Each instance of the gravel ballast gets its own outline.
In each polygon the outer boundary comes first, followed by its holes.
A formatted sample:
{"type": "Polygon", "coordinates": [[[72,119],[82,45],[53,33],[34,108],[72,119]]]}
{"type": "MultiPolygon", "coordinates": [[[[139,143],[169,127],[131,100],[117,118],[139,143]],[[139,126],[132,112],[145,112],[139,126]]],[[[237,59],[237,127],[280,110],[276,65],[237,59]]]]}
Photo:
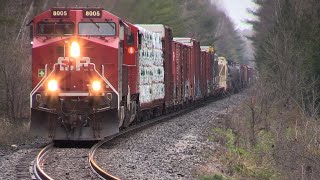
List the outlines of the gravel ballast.
{"type": "Polygon", "coordinates": [[[97,179],[97,177],[92,173],[88,163],[88,153],[90,149],[90,148],[55,148],[49,152],[48,156],[45,157],[44,162],[45,162],[44,171],[51,177],[55,179],[86,179],[88,180],[93,179],[97,179]]]}
{"type": "Polygon", "coordinates": [[[240,93],[232,96],[231,98],[225,98],[216,102],[211,103],[205,106],[183,115],[153,126],[136,133],[132,133],[122,138],[119,138],[109,142],[97,151],[95,158],[98,164],[105,170],[121,179],[197,179],[197,170],[204,164],[210,164],[215,167],[219,168],[219,164],[213,164],[208,158],[213,152],[218,145],[208,138],[212,133],[212,129],[218,121],[219,117],[224,117],[227,111],[235,107],[240,101],[244,97],[244,93],[240,93]]]}
{"type": "MultiPolygon", "coordinates": [[[[216,123],[221,123],[225,114],[233,108],[245,97],[244,93],[234,94],[231,98],[225,98],[221,100],[214,102],[183,115],[154,125],[140,131],[128,134],[120,138],[115,139],[102,146],[97,152],[95,158],[100,166],[112,174],[122,179],[197,179],[198,171],[204,164],[210,164],[211,166],[219,168],[219,164],[213,161],[209,158],[218,146],[215,142],[208,139],[212,132],[212,128],[216,127],[216,123]]],[[[55,148],[45,158],[44,171],[56,179],[98,179],[92,173],[89,167],[87,156],[90,148],[55,148]]],[[[18,170],[17,167],[26,156],[35,157],[34,153],[40,150],[40,145],[28,145],[4,150],[0,149],[0,179],[17,179],[18,170]]],[[[41,141],[41,147],[49,142],[41,141]]],[[[31,161],[24,164],[29,164],[31,161]]]]}
{"type": "MultiPolygon", "coordinates": [[[[27,175],[29,171],[28,166],[27,164],[25,168],[26,169],[21,169],[18,171],[16,167],[17,165],[21,163],[25,163],[30,164],[32,160],[32,158],[30,157],[29,162],[21,162],[21,159],[23,159],[31,153],[33,154],[31,156],[36,157],[36,153],[34,153],[34,149],[30,148],[26,149],[15,150],[15,151],[4,156],[0,157],[0,179],[18,179],[17,173],[23,173],[27,175]]],[[[30,175],[29,178],[30,180],[30,175]]]]}
{"type": "Polygon", "coordinates": [[[16,144],[9,146],[4,147],[4,146],[0,147],[0,179],[29,179],[31,178],[29,168],[31,163],[36,157],[37,153],[39,153],[41,149],[41,147],[43,147],[47,144],[48,144],[47,140],[41,139],[42,138],[37,138],[28,144],[16,144]]]}

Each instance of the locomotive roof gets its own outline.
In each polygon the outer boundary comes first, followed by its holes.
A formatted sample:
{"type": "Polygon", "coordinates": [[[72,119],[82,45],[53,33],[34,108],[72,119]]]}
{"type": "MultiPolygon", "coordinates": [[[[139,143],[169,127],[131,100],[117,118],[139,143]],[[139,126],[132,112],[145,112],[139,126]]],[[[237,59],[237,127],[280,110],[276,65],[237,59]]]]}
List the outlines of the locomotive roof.
{"type": "MultiPolygon", "coordinates": [[[[47,11],[58,10],[99,10],[104,11],[110,14],[111,15],[112,15],[119,18],[120,20],[121,18],[115,15],[101,7],[53,7],[49,9],[48,9],[44,11],[43,11],[35,16],[36,17],[44,15],[42,14],[49,12],[47,11]]],[[[125,19],[124,21],[126,22],[125,19]]]]}
{"type": "Polygon", "coordinates": [[[50,9],[65,9],[76,10],[91,9],[97,9],[106,10],[104,8],[100,7],[53,7],[50,9]]]}

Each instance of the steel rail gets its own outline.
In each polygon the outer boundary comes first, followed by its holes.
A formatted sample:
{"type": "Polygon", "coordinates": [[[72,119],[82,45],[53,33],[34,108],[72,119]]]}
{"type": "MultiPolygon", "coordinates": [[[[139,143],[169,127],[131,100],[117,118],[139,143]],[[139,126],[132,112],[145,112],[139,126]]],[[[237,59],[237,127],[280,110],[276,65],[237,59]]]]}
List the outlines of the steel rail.
{"type": "Polygon", "coordinates": [[[205,101],[201,101],[179,111],[157,117],[153,119],[149,120],[143,122],[125,129],[114,135],[105,138],[104,140],[100,141],[92,147],[89,153],[88,158],[91,170],[101,179],[110,180],[119,180],[119,178],[110,174],[110,173],[105,170],[102,169],[95,160],[94,156],[98,148],[109,141],[117,137],[119,137],[128,133],[131,132],[142,129],[160,122],[163,121],[168,120],[179,115],[186,113],[198,108],[205,106],[205,105],[210,103],[221,99],[225,97],[212,97],[210,98],[209,98],[205,101]]]}
{"type": "Polygon", "coordinates": [[[35,177],[39,180],[54,180],[50,176],[46,174],[42,168],[43,163],[43,159],[44,157],[53,146],[53,144],[51,143],[41,150],[39,154],[37,156],[34,162],[33,171],[35,177]]]}
{"type": "MultiPolygon", "coordinates": [[[[189,107],[179,110],[179,111],[164,115],[139,123],[135,125],[122,130],[118,133],[108,137],[92,146],[89,152],[88,159],[89,164],[91,169],[99,178],[109,180],[119,180],[119,178],[109,173],[100,167],[97,163],[94,158],[96,152],[102,145],[115,138],[119,137],[128,133],[140,130],[156,124],[161,122],[183,114],[191,111],[198,108],[205,106],[205,105],[223,98],[224,97],[220,97],[216,98],[212,97],[207,99],[206,101],[199,101],[198,103],[194,104],[189,107]]],[[[35,178],[39,180],[53,180],[53,178],[46,174],[42,168],[43,164],[43,160],[45,156],[52,148],[54,144],[52,143],[41,150],[34,161],[33,166],[33,173],[35,178]]]]}

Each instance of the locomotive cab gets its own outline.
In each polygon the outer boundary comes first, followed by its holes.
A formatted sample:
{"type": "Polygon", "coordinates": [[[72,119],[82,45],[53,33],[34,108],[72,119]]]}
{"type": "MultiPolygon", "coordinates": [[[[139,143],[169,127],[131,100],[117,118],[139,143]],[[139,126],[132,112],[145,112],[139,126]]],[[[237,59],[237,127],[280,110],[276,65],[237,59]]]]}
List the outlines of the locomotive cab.
{"type": "MultiPolygon", "coordinates": [[[[50,138],[54,140],[98,140],[110,135],[117,133],[122,125],[128,110],[125,100],[129,99],[130,93],[134,93],[135,89],[130,92],[130,87],[124,80],[128,74],[127,70],[123,67],[125,63],[130,64],[135,62],[136,55],[138,34],[136,29],[132,28],[128,24],[112,14],[99,8],[54,8],[35,17],[33,21],[32,73],[32,91],[30,95],[31,119],[31,132],[37,135],[50,138]]],[[[135,113],[130,113],[131,117],[135,113]]]]}

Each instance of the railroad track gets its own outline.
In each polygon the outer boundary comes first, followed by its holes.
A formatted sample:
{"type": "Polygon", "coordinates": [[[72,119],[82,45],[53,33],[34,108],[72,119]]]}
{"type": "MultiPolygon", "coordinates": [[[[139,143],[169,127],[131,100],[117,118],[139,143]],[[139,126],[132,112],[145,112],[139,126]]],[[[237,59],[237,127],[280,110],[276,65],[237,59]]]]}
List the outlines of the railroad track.
{"type": "Polygon", "coordinates": [[[19,164],[18,164],[15,166],[16,176],[17,179],[30,179],[30,173],[33,177],[33,165],[34,157],[38,154],[41,149],[39,148],[35,148],[35,149],[27,153],[19,160],[19,164]]]}
{"type": "Polygon", "coordinates": [[[88,156],[88,160],[92,171],[99,177],[102,179],[111,180],[119,180],[119,178],[115,176],[114,176],[105,170],[101,168],[95,160],[94,158],[95,154],[99,147],[115,138],[120,137],[130,132],[131,132],[143,129],[141,128],[146,128],[149,126],[153,125],[162,121],[170,119],[177,116],[193,110],[197,108],[205,106],[205,105],[223,98],[224,97],[220,97],[216,98],[209,98],[208,100],[181,110],[177,112],[172,113],[155,118],[151,120],[146,121],[130,127],[121,131],[120,132],[101,141],[94,145],[91,149],[88,156]]]}
{"type": "MultiPolygon", "coordinates": [[[[114,135],[108,137],[92,146],[89,152],[88,158],[88,162],[92,171],[96,174],[99,178],[109,180],[118,180],[119,178],[109,173],[105,170],[101,168],[95,160],[94,157],[97,150],[104,144],[118,137],[120,137],[130,132],[138,131],[142,129],[172,118],[193,110],[197,108],[205,106],[205,105],[223,98],[224,97],[219,97],[217,98],[210,98],[206,101],[195,104],[189,107],[176,112],[175,112],[152,119],[138,124],[125,129],[114,135]]],[[[37,156],[33,164],[33,169],[31,173],[33,179],[48,180],[53,180],[53,178],[46,174],[43,169],[44,159],[44,158],[53,147],[53,144],[50,144],[43,148],[37,156]]]]}
{"type": "Polygon", "coordinates": [[[52,178],[45,173],[42,167],[43,165],[43,160],[45,155],[52,149],[53,145],[53,143],[48,145],[39,152],[41,153],[39,153],[34,161],[33,170],[31,173],[33,174],[33,179],[49,180],[53,180],[53,178],[52,178]]]}

